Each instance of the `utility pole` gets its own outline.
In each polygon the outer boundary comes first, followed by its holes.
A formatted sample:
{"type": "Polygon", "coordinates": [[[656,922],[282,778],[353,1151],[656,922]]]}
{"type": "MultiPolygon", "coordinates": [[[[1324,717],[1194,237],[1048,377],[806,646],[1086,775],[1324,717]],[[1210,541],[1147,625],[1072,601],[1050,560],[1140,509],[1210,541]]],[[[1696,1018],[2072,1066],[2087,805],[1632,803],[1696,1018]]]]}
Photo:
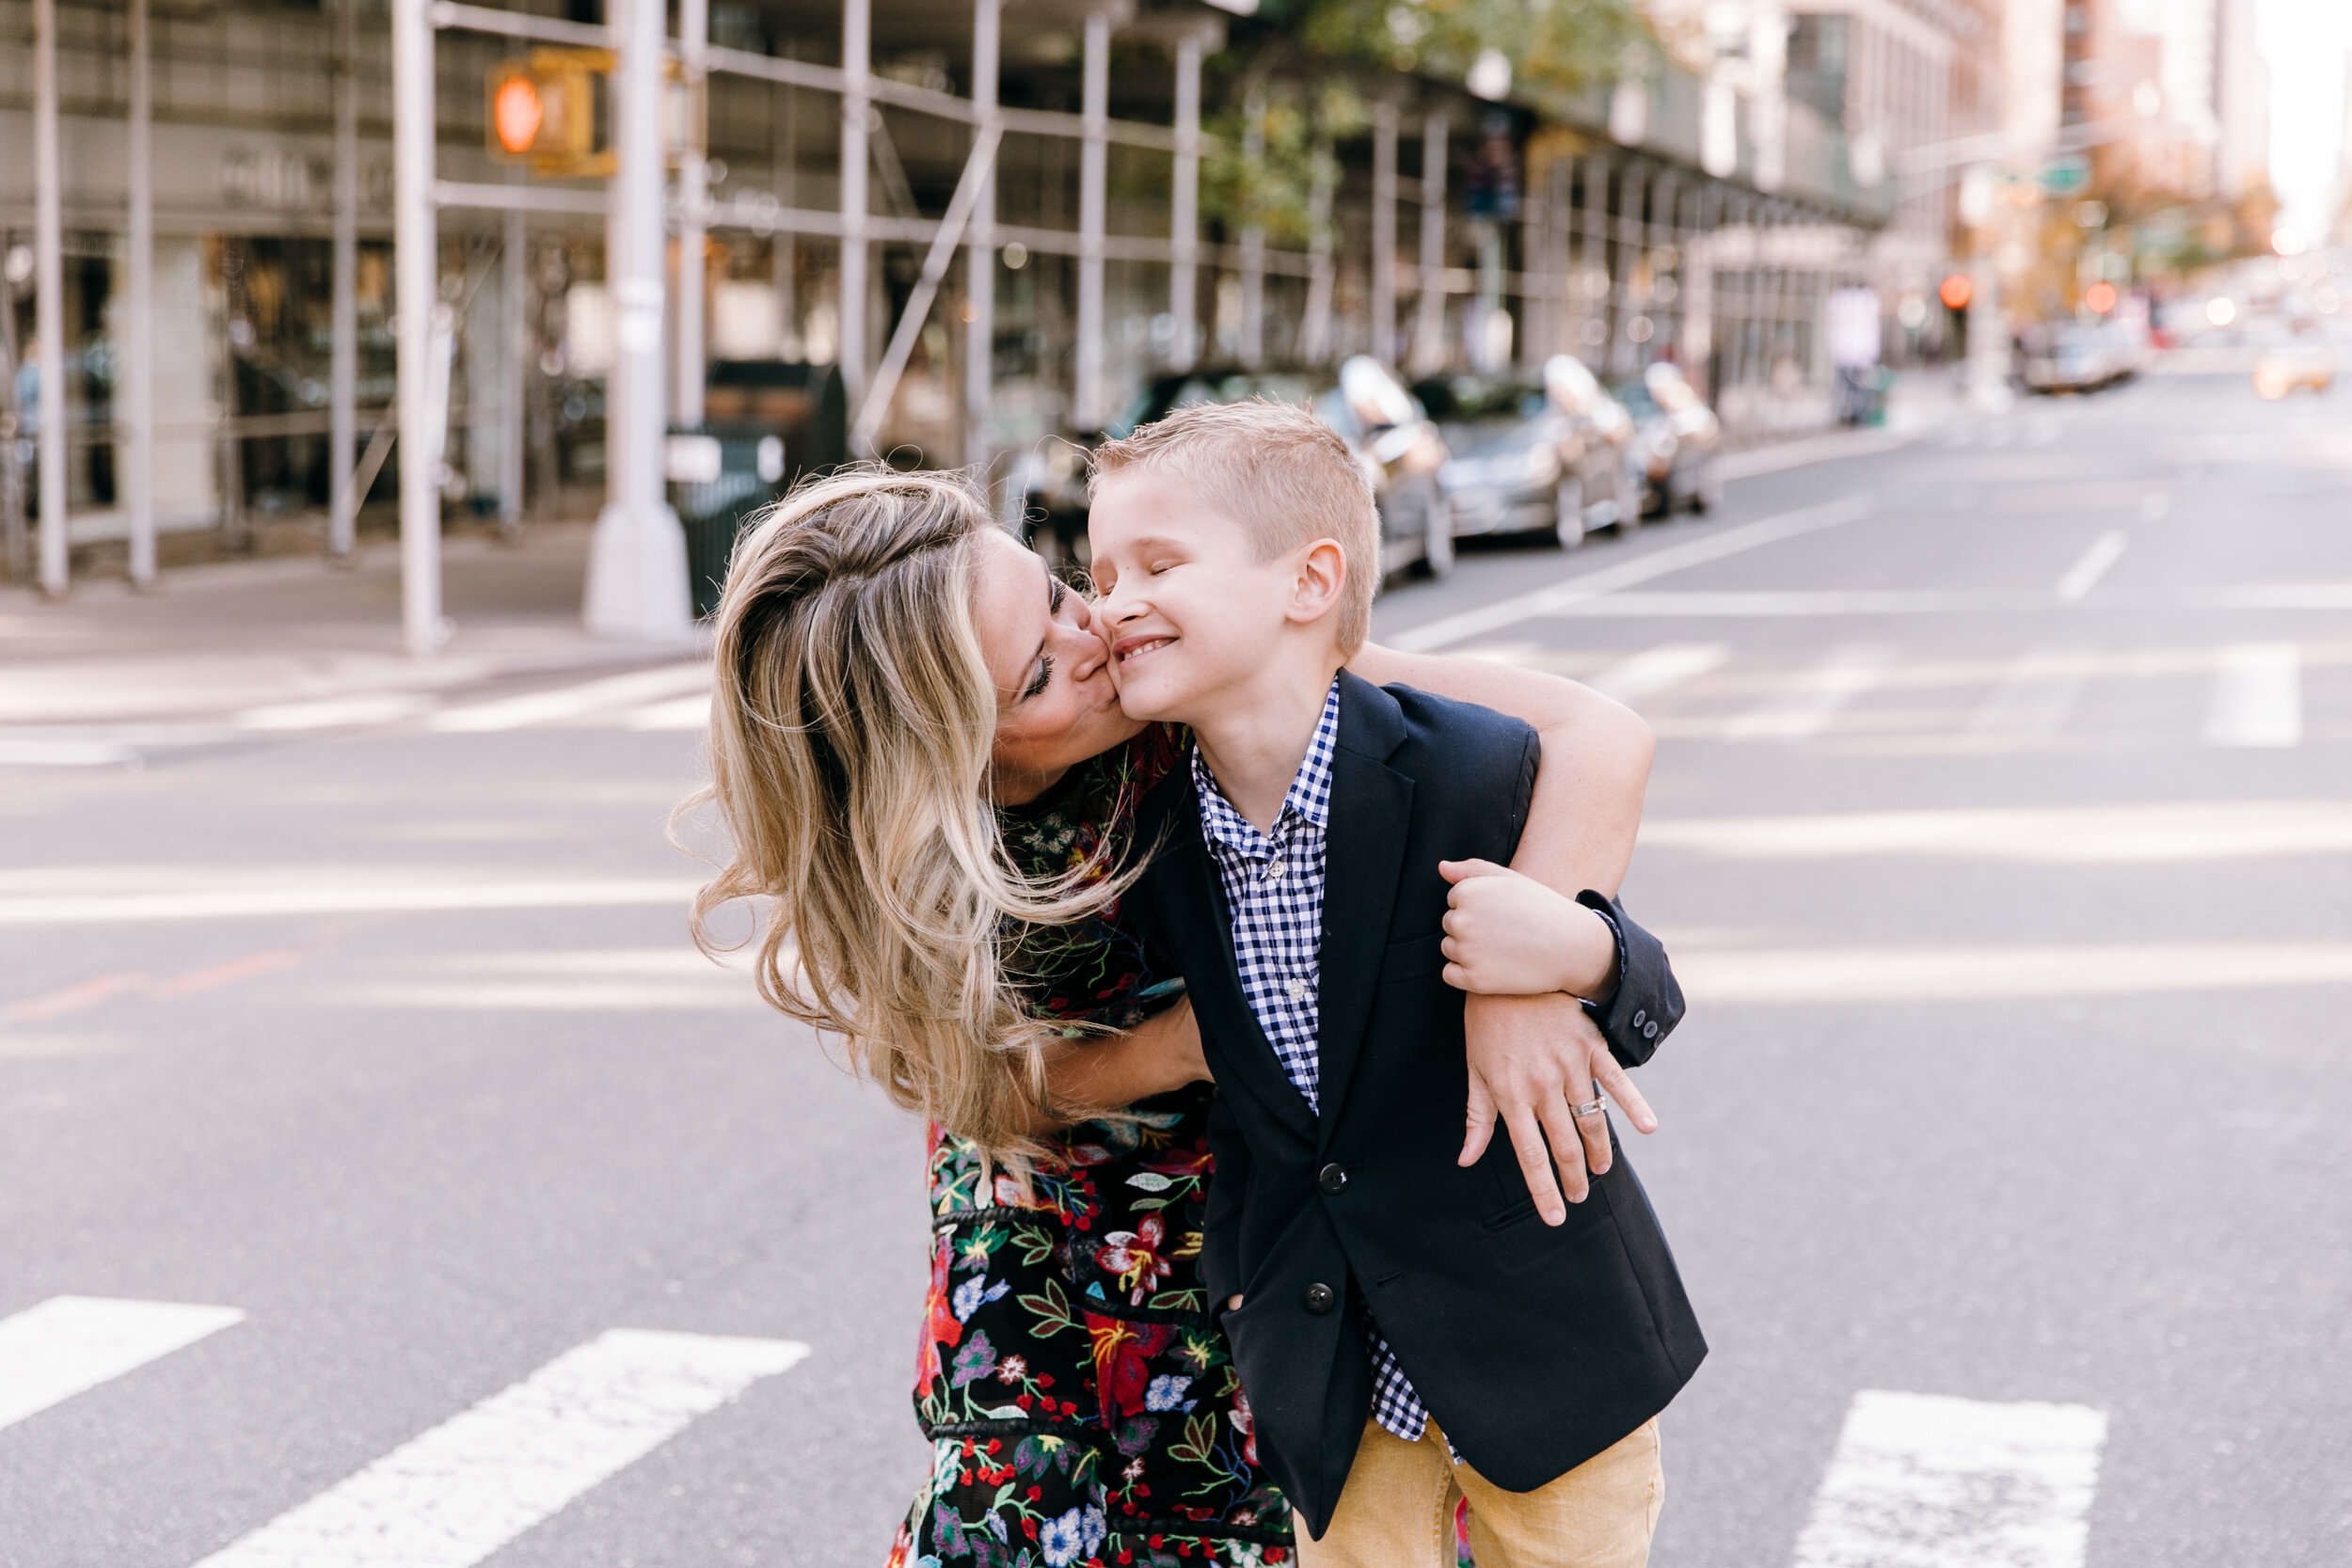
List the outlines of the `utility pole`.
{"type": "Polygon", "coordinates": [[[441,615],[439,464],[442,443],[433,406],[435,316],[437,309],[437,228],[433,198],[435,153],[434,37],[424,0],[391,0],[395,200],[394,281],[397,341],[400,515],[403,614],[405,646],[412,657],[428,657],[439,649],[449,631],[441,615]]]}
{"type": "Polygon", "coordinates": [[[339,560],[350,557],[356,544],[356,514],[363,499],[354,493],[358,451],[356,412],[357,352],[356,305],[358,177],[358,97],[356,72],[356,13],[359,0],[335,0],[335,167],[330,335],[329,554],[339,560]]]}
{"type": "Polygon", "coordinates": [[[135,587],[151,588],[157,577],[153,478],[153,201],[151,139],[151,67],[149,0],[129,0],[130,95],[127,160],[127,315],[122,350],[122,407],[119,414],[127,437],[124,493],[128,521],[130,576],[135,587]]]}
{"type": "Polygon", "coordinates": [[[36,329],[38,340],[39,581],[43,594],[62,598],[69,587],[67,428],[70,407],[65,380],[60,146],[56,0],[36,0],[35,113],[36,214],[36,329]]]}

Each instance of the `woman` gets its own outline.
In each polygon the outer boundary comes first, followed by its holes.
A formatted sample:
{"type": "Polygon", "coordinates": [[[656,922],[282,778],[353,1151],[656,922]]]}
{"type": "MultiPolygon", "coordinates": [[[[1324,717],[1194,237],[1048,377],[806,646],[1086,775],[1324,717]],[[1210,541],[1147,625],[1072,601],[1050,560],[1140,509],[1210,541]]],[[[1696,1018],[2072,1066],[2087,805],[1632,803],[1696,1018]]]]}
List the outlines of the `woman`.
{"type": "MultiPolygon", "coordinates": [[[[1290,1560],[1289,1509],[1255,1464],[1248,1408],[1197,1275],[1211,1094],[1180,981],[1119,922],[1118,895],[1134,872],[1134,807],[1184,752],[1183,734],[1124,718],[1087,605],[996,526],[982,499],[953,476],[864,470],[820,482],[783,501],[739,547],[718,618],[711,790],[731,829],[733,858],[697,900],[696,920],[732,897],[768,896],[756,973],[771,1004],[841,1037],[853,1068],[931,1118],[932,1275],[914,1398],[935,1468],[894,1544],[891,1564],[1279,1563],[1290,1560]]],[[[1579,687],[1473,661],[1412,658],[1368,646],[1352,666],[1368,679],[1408,683],[1520,713],[1543,730],[1547,754],[1518,866],[1553,884],[1614,891],[1629,856],[1650,751],[1641,721],[1579,687]]],[[[1573,999],[1474,1003],[1472,1034],[1560,1036],[1573,999]]],[[[1591,1068],[1643,1126],[1648,1114],[1604,1051],[1591,1068]]]]}

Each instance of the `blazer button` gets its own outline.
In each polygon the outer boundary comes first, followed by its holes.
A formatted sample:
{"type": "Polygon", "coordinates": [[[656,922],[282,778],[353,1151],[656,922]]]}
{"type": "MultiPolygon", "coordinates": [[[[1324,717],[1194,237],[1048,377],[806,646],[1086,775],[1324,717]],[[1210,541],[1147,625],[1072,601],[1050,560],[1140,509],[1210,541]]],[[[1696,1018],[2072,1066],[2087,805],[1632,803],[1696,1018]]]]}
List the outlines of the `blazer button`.
{"type": "Polygon", "coordinates": [[[1336,1292],[1327,1285],[1318,1282],[1308,1285],[1302,1293],[1302,1305],[1308,1313],[1318,1316],[1327,1314],[1333,1309],[1337,1302],[1336,1292]]]}
{"type": "Polygon", "coordinates": [[[1349,1181],[1349,1174],[1343,1164],[1336,1163],[1326,1164],[1318,1174],[1317,1182],[1321,1191],[1327,1196],[1338,1196],[1345,1190],[1349,1181]]]}

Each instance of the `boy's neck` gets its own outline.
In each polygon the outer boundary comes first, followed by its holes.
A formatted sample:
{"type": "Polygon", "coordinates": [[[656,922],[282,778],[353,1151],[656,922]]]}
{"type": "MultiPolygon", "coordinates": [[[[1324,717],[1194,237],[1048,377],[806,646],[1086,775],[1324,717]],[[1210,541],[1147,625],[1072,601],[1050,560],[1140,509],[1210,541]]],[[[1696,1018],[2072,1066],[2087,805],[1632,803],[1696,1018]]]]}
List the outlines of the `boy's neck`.
{"type": "Polygon", "coordinates": [[[1335,652],[1327,658],[1267,671],[1264,676],[1210,705],[1214,708],[1190,720],[1204,760],[1232,807],[1261,832],[1269,832],[1312,741],[1332,680],[1342,664],[1335,652]]]}

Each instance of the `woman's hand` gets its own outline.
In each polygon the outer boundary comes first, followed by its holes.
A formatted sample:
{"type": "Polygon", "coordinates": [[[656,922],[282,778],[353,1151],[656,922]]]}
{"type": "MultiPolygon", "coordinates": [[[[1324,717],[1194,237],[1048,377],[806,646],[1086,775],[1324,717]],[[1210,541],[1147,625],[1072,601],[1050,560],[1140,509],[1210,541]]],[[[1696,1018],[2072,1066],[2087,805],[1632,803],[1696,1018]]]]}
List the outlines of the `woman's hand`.
{"type": "Polygon", "coordinates": [[[1449,961],[1442,974],[1447,984],[1472,993],[1524,995],[1564,990],[1594,1001],[1607,997],[1616,982],[1615,941],[1607,922],[1594,911],[1528,877],[1487,861],[1439,862],[1438,871],[1452,883],[1441,950],[1449,961]]]}
{"type": "MultiPolygon", "coordinates": [[[[1184,997],[1127,1033],[1070,1041],[1048,1053],[1047,1075],[1050,1093],[1057,1105],[1115,1109],[1210,1078],[1189,997],[1184,997]]],[[[1041,1118],[1037,1132],[1069,1124],[1041,1118]]]]}

